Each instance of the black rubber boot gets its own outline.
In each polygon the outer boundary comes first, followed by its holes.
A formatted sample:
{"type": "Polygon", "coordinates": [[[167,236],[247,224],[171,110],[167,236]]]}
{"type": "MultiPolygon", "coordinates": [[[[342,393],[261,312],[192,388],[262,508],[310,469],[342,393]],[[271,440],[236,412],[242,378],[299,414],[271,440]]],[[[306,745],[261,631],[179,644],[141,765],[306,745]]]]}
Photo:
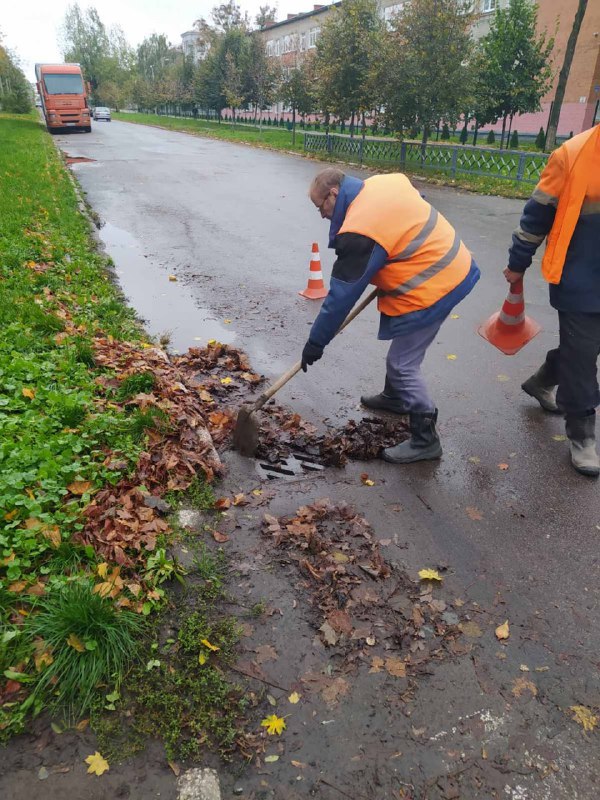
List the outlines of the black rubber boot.
{"type": "Polygon", "coordinates": [[[600,473],[600,463],[595,444],[595,427],[596,417],[595,412],[587,416],[583,417],[566,416],[566,433],[570,443],[571,460],[574,468],[580,473],[589,477],[597,477],[600,473]]]}
{"type": "Polygon", "coordinates": [[[545,362],[537,371],[521,385],[522,390],[530,396],[537,400],[541,407],[545,410],[551,413],[561,413],[556,402],[556,385],[549,376],[549,371],[545,362]]]}
{"type": "Polygon", "coordinates": [[[384,389],[380,394],[360,397],[361,403],[368,408],[376,410],[383,410],[402,415],[407,415],[409,411],[398,397],[394,396],[392,388],[387,377],[386,377],[384,389]]]}
{"type": "Polygon", "coordinates": [[[411,412],[409,425],[412,438],[393,447],[384,449],[383,454],[384,460],[397,464],[411,463],[422,460],[431,460],[440,458],[442,454],[442,449],[436,428],[436,424],[438,413],[437,409],[433,412],[417,413],[411,412]]]}

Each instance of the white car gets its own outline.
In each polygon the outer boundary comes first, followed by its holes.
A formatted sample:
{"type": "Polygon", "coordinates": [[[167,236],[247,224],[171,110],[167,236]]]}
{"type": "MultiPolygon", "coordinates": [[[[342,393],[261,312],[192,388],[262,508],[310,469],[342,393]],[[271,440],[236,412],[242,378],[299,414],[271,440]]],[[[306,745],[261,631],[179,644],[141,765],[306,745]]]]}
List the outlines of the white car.
{"type": "Polygon", "coordinates": [[[111,110],[107,107],[95,107],[93,114],[93,119],[97,121],[98,120],[105,120],[109,122],[111,121],[111,110]]]}

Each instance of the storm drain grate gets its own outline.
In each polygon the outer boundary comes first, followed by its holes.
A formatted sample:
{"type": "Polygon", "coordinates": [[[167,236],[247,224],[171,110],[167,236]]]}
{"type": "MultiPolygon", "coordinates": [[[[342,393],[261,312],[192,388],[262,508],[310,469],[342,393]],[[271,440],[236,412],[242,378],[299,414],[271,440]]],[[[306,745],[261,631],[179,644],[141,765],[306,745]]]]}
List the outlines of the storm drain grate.
{"type": "Polygon", "coordinates": [[[277,479],[292,480],[304,477],[310,473],[324,471],[324,466],[301,456],[291,455],[276,463],[271,463],[263,461],[257,461],[256,468],[259,475],[263,480],[273,480],[277,479]]]}

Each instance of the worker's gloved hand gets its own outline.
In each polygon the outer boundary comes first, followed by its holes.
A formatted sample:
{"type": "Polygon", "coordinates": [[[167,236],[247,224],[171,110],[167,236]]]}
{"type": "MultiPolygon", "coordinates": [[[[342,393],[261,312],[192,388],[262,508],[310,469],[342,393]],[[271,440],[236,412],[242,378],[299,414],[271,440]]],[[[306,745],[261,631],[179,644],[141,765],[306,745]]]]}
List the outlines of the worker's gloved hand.
{"type": "Polygon", "coordinates": [[[314,344],[309,339],[305,345],[302,352],[301,365],[303,372],[307,373],[307,367],[318,361],[322,357],[324,349],[322,346],[314,344]]]}

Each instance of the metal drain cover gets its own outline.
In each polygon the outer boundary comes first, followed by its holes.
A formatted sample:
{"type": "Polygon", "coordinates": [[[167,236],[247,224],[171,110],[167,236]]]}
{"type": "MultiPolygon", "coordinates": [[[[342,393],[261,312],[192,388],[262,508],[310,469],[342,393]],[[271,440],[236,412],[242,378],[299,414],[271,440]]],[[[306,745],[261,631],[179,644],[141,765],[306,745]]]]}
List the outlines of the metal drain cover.
{"type": "Polygon", "coordinates": [[[307,459],[301,455],[291,455],[275,463],[271,463],[263,461],[257,461],[256,466],[257,472],[263,480],[268,480],[281,479],[290,481],[304,477],[308,474],[314,472],[319,472],[325,470],[322,465],[307,459]]]}

